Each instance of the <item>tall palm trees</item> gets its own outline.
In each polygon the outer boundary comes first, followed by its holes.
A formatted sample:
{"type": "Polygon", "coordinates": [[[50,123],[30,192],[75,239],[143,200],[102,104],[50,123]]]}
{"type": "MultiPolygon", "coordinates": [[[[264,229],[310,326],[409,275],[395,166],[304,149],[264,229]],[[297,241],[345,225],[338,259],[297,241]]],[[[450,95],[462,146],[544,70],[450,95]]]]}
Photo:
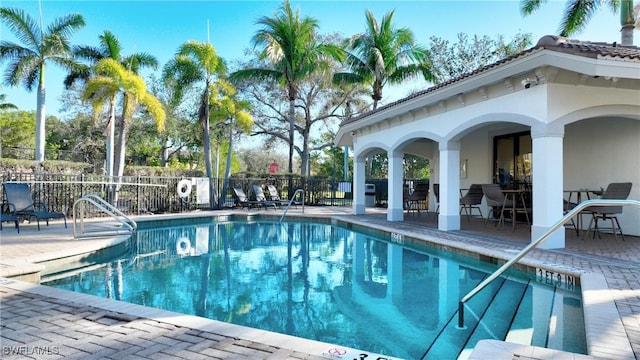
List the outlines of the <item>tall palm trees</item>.
{"type": "Polygon", "coordinates": [[[218,57],[214,48],[211,44],[193,41],[188,41],[179,48],[176,56],[165,65],[163,77],[175,79],[174,102],[180,102],[188,89],[196,87],[200,94],[200,101],[198,113],[198,118],[203,130],[204,157],[207,176],[210,180],[210,204],[215,204],[215,194],[212,180],[213,176],[211,153],[210,132],[210,110],[212,87],[217,77],[225,72],[222,60],[218,57]]]}
{"type": "Polygon", "coordinates": [[[119,136],[120,143],[119,145],[120,151],[117,157],[119,166],[115,169],[117,176],[122,176],[124,167],[124,158],[126,146],[126,124],[127,118],[131,117],[138,106],[142,105],[156,122],[158,131],[163,131],[166,116],[163,105],[147,91],[146,86],[142,78],[126,68],[119,62],[111,58],[104,58],[96,63],[93,70],[95,75],[87,81],[83,95],[83,99],[91,102],[94,109],[94,114],[100,113],[105,103],[111,104],[114,97],[122,93],[122,125],[119,136]]]}
{"type": "MultiPolygon", "coordinates": [[[[78,58],[86,60],[92,65],[97,64],[101,59],[109,58],[117,61],[127,69],[138,75],[138,69],[142,67],[147,67],[156,68],[158,63],[156,58],[146,53],[136,53],[126,56],[121,56],[122,47],[117,37],[106,29],[103,34],[99,36],[99,47],[85,46],[78,46],[74,48],[74,55],[78,58]]],[[[114,142],[116,118],[116,103],[118,92],[111,94],[109,101],[109,112],[106,133],[107,138],[106,161],[106,176],[113,176],[114,172],[114,142]]],[[[91,75],[91,70],[90,66],[76,66],[65,79],[65,87],[70,87],[74,81],[79,80],[87,81],[91,75]]],[[[120,126],[123,130],[126,125],[123,111],[123,117],[119,123],[120,126]]],[[[120,174],[121,165],[120,164],[116,173],[120,174]]],[[[123,144],[124,138],[120,137],[120,145],[123,144]]],[[[121,149],[117,152],[122,155],[125,151],[121,149]]]]}
{"type": "Polygon", "coordinates": [[[83,17],[78,14],[72,14],[57,19],[48,26],[46,30],[42,29],[35,20],[21,9],[0,8],[0,18],[24,45],[18,44],[4,40],[0,42],[0,60],[10,60],[5,75],[5,82],[11,86],[17,86],[21,81],[27,90],[31,91],[37,79],[38,84],[35,153],[35,160],[44,161],[45,137],[45,63],[52,62],[67,69],[72,67],[76,64],[71,58],[71,47],[69,43],[70,36],[85,25],[83,17]]]}
{"type": "Polygon", "coordinates": [[[232,81],[253,80],[265,80],[279,83],[286,88],[286,92],[289,103],[288,115],[289,129],[289,160],[288,169],[289,173],[293,173],[293,163],[295,124],[295,103],[299,96],[298,91],[299,82],[315,70],[318,64],[317,60],[323,53],[327,53],[329,48],[316,44],[316,30],[318,26],[316,19],[308,17],[301,17],[298,11],[294,12],[291,7],[289,1],[285,1],[278,12],[272,17],[260,17],[256,23],[262,27],[255,33],[252,39],[254,47],[260,48],[260,59],[268,61],[269,67],[238,70],[229,76],[232,81]]]}
{"type": "MultiPolygon", "coordinates": [[[[599,8],[606,5],[614,13],[620,12],[621,38],[621,44],[633,46],[633,32],[635,28],[635,20],[633,12],[634,4],[634,0],[608,0],[600,1],[570,0],[566,2],[566,6],[559,30],[560,36],[570,36],[583,30],[586,26],[588,22],[599,8]]],[[[547,0],[521,0],[521,11],[524,16],[529,15],[535,12],[547,0]]]]}
{"type": "Polygon", "coordinates": [[[339,82],[367,84],[371,86],[371,96],[373,100],[373,109],[377,108],[378,103],[382,98],[383,87],[387,84],[397,84],[421,74],[425,80],[435,82],[430,66],[429,59],[427,51],[415,43],[412,32],[407,28],[396,29],[392,24],[394,10],[384,15],[380,24],[376,19],[371,11],[366,11],[366,29],[363,33],[356,35],[350,39],[347,48],[346,64],[351,72],[335,73],[334,81],[339,82]]]}

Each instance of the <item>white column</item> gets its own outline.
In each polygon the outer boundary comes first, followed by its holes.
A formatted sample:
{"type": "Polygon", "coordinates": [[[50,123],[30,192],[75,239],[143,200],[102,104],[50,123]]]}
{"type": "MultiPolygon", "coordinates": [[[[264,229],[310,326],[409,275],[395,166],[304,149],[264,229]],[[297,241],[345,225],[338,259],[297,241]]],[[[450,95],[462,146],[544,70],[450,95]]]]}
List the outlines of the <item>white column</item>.
{"type": "Polygon", "coordinates": [[[429,201],[428,205],[430,212],[435,212],[438,205],[435,195],[433,191],[433,184],[440,183],[439,167],[440,161],[440,156],[437,142],[433,142],[433,155],[429,162],[430,166],[430,176],[429,180],[430,184],[429,201]]]}
{"type": "Polygon", "coordinates": [[[388,162],[389,166],[388,175],[388,190],[387,221],[402,221],[403,219],[403,153],[399,154],[389,150],[388,155],[388,162]]]}
{"type": "Polygon", "coordinates": [[[459,142],[440,143],[440,211],[438,219],[438,229],[443,231],[456,230],[460,230],[459,199],[459,186],[460,146],[459,142]]]}
{"type": "MultiPolygon", "coordinates": [[[[533,225],[531,231],[531,241],[535,241],[542,235],[563,216],[563,141],[564,129],[555,129],[554,128],[532,128],[532,143],[533,159],[532,163],[533,177],[532,181],[533,187],[532,192],[533,225]]],[[[538,247],[548,249],[565,248],[565,227],[561,227],[538,247]]]]}
{"type": "Polygon", "coordinates": [[[356,215],[365,214],[365,197],[364,193],[365,189],[365,158],[358,156],[354,156],[353,184],[353,214],[356,215]]]}

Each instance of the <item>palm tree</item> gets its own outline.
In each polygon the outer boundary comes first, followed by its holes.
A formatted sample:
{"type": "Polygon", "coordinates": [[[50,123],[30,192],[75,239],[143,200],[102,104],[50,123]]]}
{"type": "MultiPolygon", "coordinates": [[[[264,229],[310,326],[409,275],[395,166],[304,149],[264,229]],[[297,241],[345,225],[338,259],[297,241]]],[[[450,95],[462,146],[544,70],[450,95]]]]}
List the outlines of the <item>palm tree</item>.
{"type": "Polygon", "coordinates": [[[11,103],[5,102],[6,96],[6,94],[0,94],[0,111],[10,110],[14,110],[18,109],[17,106],[11,103]]]}
{"type": "Polygon", "coordinates": [[[346,65],[351,72],[341,72],[334,75],[334,82],[357,83],[371,85],[371,96],[373,100],[373,110],[377,108],[378,103],[382,98],[382,91],[386,84],[399,84],[409,79],[422,74],[425,80],[435,82],[435,78],[431,71],[428,52],[420,46],[415,44],[412,32],[407,28],[396,29],[392,23],[394,11],[387,13],[379,24],[372,12],[367,9],[366,14],[366,29],[363,33],[356,35],[350,39],[347,45],[346,65]]]}
{"type": "Polygon", "coordinates": [[[263,27],[255,33],[252,39],[253,46],[260,48],[260,59],[269,61],[270,67],[245,69],[234,72],[229,78],[232,81],[255,80],[263,80],[276,82],[282,84],[286,89],[287,97],[289,101],[288,117],[289,127],[289,161],[288,168],[289,174],[293,173],[294,136],[295,132],[295,103],[299,96],[298,91],[299,82],[304,79],[317,68],[319,58],[326,53],[335,57],[339,56],[333,47],[316,44],[316,38],[317,20],[309,17],[300,17],[299,11],[293,12],[288,0],[286,0],[278,12],[272,17],[260,17],[256,23],[263,27]]]}
{"type": "MultiPolygon", "coordinates": [[[[135,53],[125,57],[121,56],[122,47],[117,37],[106,29],[103,34],[99,36],[99,47],[85,46],[80,46],[74,47],[74,57],[88,61],[90,65],[83,65],[74,67],[65,79],[65,87],[70,88],[75,81],[82,81],[86,82],[91,76],[91,67],[101,60],[106,58],[110,58],[119,62],[126,68],[136,74],[141,67],[150,67],[154,69],[159,65],[155,57],[146,53],[135,53]]],[[[116,117],[116,99],[118,94],[115,92],[109,102],[109,114],[105,133],[107,137],[106,158],[106,176],[111,177],[114,173],[114,140],[116,117]]],[[[125,124],[121,122],[121,127],[125,124]]]]}
{"type": "Polygon", "coordinates": [[[223,180],[221,195],[218,202],[219,209],[223,206],[228,188],[229,180],[231,169],[234,132],[236,129],[241,132],[249,132],[253,124],[253,119],[249,113],[250,105],[248,101],[238,99],[237,94],[237,90],[229,83],[220,79],[216,83],[214,96],[212,96],[212,107],[211,118],[218,121],[218,124],[226,126],[228,130],[228,141],[227,158],[223,180]]]}
{"type": "Polygon", "coordinates": [[[182,100],[187,90],[194,87],[199,89],[200,95],[200,103],[198,113],[198,118],[203,130],[203,139],[205,166],[210,188],[210,203],[212,207],[216,203],[214,194],[212,161],[211,156],[210,123],[210,108],[212,87],[216,77],[224,73],[224,65],[211,44],[193,41],[189,41],[180,47],[175,57],[165,65],[163,76],[165,79],[174,78],[176,86],[174,90],[174,102],[178,103],[182,100]]]}
{"type": "Polygon", "coordinates": [[[35,150],[35,161],[44,161],[45,137],[45,100],[46,96],[45,87],[45,64],[51,62],[67,69],[77,65],[71,57],[71,47],[69,43],[70,36],[85,25],[83,17],[78,14],[72,14],[57,19],[47,27],[46,33],[32,17],[20,9],[0,8],[0,18],[25,46],[4,40],[0,41],[0,61],[9,60],[4,81],[11,86],[17,86],[21,82],[28,91],[32,90],[37,79],[38,84],[35,150]]]}
{"type": "MultiPolygon", "coordinates": [[[[591,18],[600,7],[606,5],[614,13],[620,12],[621,38],[621,44],[627,46],[633,46],[633,32],[636,26],[633,12],[634,10],[634,0],[609,0],[601,1],[569,0],[567,2],[559,30],[559,36],[570,36],[578,33],[584,29],[591,18]]],[[[547,0],[521,0],[521,11],[524,16],[534,13],[547,0]]]]}
{"type": "MultiPolygon", "coordinates": [[[[126,68],[116,60],[109,58],[104,58],[96,63],[93,69],[95,76],[88,80],[83,95],[83,100],[90,101],[93,106],[94,116],[99,115],[105,103],[111,104],[112,99],[118,94],[122,94],[123,118],[123,124],[126,124],[126,119],[132,116],[138,105],[142,105],[155,121],[159,132],[163,131],[166,115],[162,104],[152,95],[147,91],[146,86],[142,78],[126,68]]],[[[119,137],[120,142],[119,146],[120,152],[117,157],[119,166],[116,170],[117,176],[122,176],[124,165],[124,160],[126,145],[126,134],[127,126],[123,125],[120,130],[119,137]]]]}

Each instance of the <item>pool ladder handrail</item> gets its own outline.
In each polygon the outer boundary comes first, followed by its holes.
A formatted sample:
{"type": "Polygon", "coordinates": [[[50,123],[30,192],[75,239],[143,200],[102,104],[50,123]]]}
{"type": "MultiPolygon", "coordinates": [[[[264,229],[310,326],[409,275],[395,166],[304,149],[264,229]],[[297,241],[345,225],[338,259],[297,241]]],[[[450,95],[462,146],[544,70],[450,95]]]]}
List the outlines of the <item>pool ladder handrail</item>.
{"type": "Polygon", "coordinates": [[[93,236],[99,236],[116,234],[120,234],[123,229],[128,233],[133,234],[137,228],[137,223],[117,208],[96,194],[87,194],[76,200],[73,205],[73,230],[74,238],[92,236],[85,232],[84,219],[84,203],[90,203],[105,213],[111,216],[115,220],[121,224],[123,228],[99,228],[104,231],[98,234],[93,234],[93,236]],[[77,211],[79,203],[80,205],[80,215],[77,211]],[[80,222],[80,228],[78,232],[78,228],[78,219],[80,222]]]}
{"type": "Polygon", "coordinates": [[[302,208],[302,213],[304,213],[304,190],[302,189],[297,189],[294,193],[283,213],[281,217],[279,222],[281,223],[288,211],[294,200],[299,193],[302,193],[302,204],[301,202],[302,208]]]}
{"type": "Polygon", "coordinates": [[[509,268],[545,240],[553,233],[568,222],[585,209],[592,206],[634,206],[640,208],[640,201],[634,200],[617,200],[595,199],[582,202],[568,212],[558,221],[536,240],[532,242],[524,248],[513,258],[504,264],[487,278],[480,283],[459,301],[458,312],[458,329],[467,329],[464,325],[464,304],[490,283],[505,272],[509,268]]]}

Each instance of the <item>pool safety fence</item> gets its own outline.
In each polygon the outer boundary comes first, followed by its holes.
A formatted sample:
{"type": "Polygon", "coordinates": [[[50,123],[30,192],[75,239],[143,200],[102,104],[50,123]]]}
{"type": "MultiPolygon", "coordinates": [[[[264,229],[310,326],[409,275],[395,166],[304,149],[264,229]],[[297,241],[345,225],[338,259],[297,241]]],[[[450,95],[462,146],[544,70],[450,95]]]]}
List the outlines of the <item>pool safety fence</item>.
{"type": "MultiPolygon", "coordinates": [[[[138,176],[109,177],[100,175],[86,174],[71,175],[39,172],[35,173],[6,171],[0,173],[0,182],[21,182],[29,184],[35,201],[45,203],[51,211],[63,212],[68,216],[72,216],[74,201],[89,194],[101,197],[127,215],[137,215],[161,213],[175,213],[196,210],[205,210],[235,207],[234,195],[231,189],[236,186],[243,188],[249,197],[254,197],[253,184],[259,184],[269,194],[267,185],[274,185],[279,193],[280,198],[288,201],[298,189],[304,189],[305,205],[312,206],[351,206],[353,197],[351,182],[328,178],[308,178],[297,176],[283,176],[260,178],[230,178],[226,193],[221,195],[223,187],[223,179],[214,178],[211,182],[208,178],[198,177],[178,177],[138,176]]],[[[385,206],[387,202],[387,179],[372,179],[366,182],[375,184],[375,206],[385,206]]],[[[97,212],[85,213],[85,217],[100,217],[105,215],[97,212]]],[[[0,187],[0,199],[4,199],[2,187],[0,187]]]]}

